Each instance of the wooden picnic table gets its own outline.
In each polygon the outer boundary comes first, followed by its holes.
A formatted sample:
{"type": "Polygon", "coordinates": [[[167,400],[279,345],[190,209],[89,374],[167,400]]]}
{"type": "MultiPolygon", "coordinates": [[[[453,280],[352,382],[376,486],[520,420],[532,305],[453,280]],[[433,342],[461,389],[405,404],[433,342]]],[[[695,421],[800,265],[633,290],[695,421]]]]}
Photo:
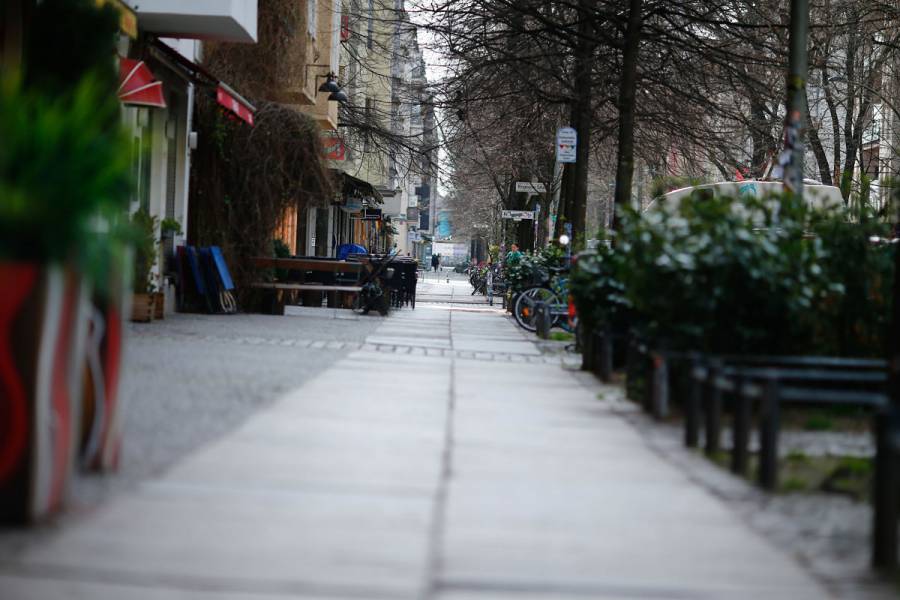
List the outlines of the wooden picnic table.
{"type": "Polygon", "coordinates": [[[290,281],[255,281],[250,287],[270,290],[272,295],[269,304],[269,312],[276,314],[283,314],[285,304],[297,302],[297,295],[301,294],[304,304],[321,305],[321,292],[327,293],[327,305],[332,307],[352,305],[352,300],[362,289],[360,281],[364,267],[362,263],[315,257],[292,257],[288,258],[266,257],[255,257],[250,260],[254,266],[260,269],[280,269],[290,273],[290,281]],[[335,275],[352,275],[353,281],[308,282],[307,275],[316,273],[325,273],[335,275]]]}
{"type": "Polygon", "coordinates": [[[252,262],[258,268],[273,268],[303,272],[309,271],[318,272],[347,273],[361,273],[362,267],[360,262],[341,261],[333,259],[306,257],[279,258],[273,257],[253,257],[252,262]]]}

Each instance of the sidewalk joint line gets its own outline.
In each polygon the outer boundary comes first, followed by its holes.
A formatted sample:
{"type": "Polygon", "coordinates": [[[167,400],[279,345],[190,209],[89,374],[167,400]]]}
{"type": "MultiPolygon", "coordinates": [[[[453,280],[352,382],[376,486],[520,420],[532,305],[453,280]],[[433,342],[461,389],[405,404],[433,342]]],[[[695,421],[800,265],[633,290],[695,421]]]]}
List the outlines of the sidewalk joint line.
{"type": "Polygon", "coordinates": [[[452,312],[448,317],[451,354],[449,385],[445,430],[445,437],[440,480],[436,491],[431,528],[429,533],[428,556],[424,584],[420,596],[421,600],[429,600],[435,597],[439,589],[440,575],[443,569],[443,548],[446,529],[447,510],[449,498],[449,488],[453,473],[454,422],[456,403],[455,373],[456,359],[453,349],[452,312]]]}

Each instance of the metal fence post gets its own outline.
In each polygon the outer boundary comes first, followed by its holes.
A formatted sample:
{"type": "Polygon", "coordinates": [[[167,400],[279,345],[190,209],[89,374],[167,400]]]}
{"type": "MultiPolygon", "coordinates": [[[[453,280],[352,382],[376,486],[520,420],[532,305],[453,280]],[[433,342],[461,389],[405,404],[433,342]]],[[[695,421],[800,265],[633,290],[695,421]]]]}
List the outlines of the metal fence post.
{"type": "Polygon", "coordinates": [[[653,415],[658,419],[662,419],[668,416],[669,410],[669,386],[668,363],[667,359],[663,353],[651,353],[652,375],[652,407],[653,415]]]}
{"type": "Polygon", "coordinates": [[[613,346],[611,329],[608,325],[604,327],[602,335],[599,338],[595,337],[595,350],[598,354],[598,369],[601,380],[608,383],[612,380],[613,362],[613,346]]]}
{"type": "Polygon", "coordinates": [[[576,335],[577,341],[580,345],[582,354],[582,359],[581,370],[585,371],[594,372],[594,368],[595,356],[597,352],[596,335],[592,329],[588,329],[583,321],[579,321],[576,327],[576,335]]]}
{"type": "Polygon", "coordinates": [[[744,382],[739,377],[736,381],[734,418],[733,423],[733,446],[731,460],[731,469],[734,474],[745,475],[748,467],[748,457],[749,434],[751,415],[751,403],[744,390],[744,382]]]}
{"type": "Polygon", "coordinates": [[[778,483],[778,461],[779,409],[778,383],[775,378],[766,380],[762,400],[762,410],[760,426],[760,450],[759,459],[758,482],[761,487],[769,491],[776,490],[778,483]]]}
{"type": "Polygon", "coordinates": [[[534,315],[537,336],[542,339],[548,339],[550,332],[550,326],[549,305],[544,302],[536,302],[535,305],[535,317],[534,315]]]}
{"type": "Polygon", "coordinates": [[[697,371],[701,368],[701,362],[698,356],[691,357],[690,376],[690,389],[686,400],[685,415],[685,445],[689,447],[696,448],[699,443],[699,429],[700,423],[703,388],[703,384],[698,377],[697,371]]]}
{"type": "Polygon", "coordinates": [[[716,384],[716,380],[719,375],[721,367],[721,361],[711,361],[707,373],[705,403],[705,451],[707,455],[711,455],[719,451],[721,444],[721,415],[722,409],[721,392],[716,384]]]}
{"type": "Polygon", "coordinates": [[[648,345],[644,347],[646,351],[642,358],[641,364],[643,365],[644,385],[642,404],[644,411],[651,414],[653,413],[655,386],[654,376],[655,372],[654,361],[654,356],[648,345]]]}
{"type": "Polygon", "coordinates": [[[900,462],[898,458],[897,438],[900,434],[900,411],[891,407],[887,413],[881,413],[875,416],[876,445],[877,449],[875,460],[873,487],[873,542],[872,563],[875,568],[886,570],[895,570],[898,565],[898,520],[900,509],[900,462]]]}

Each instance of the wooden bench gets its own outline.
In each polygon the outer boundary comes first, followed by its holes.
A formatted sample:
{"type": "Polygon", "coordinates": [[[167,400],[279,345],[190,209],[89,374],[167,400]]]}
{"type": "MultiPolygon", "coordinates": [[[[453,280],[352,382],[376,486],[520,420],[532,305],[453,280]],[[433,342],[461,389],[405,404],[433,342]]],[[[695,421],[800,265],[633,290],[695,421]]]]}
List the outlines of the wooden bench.
{"type": "Polygon", "coordinates": [[[256,268],[264,269],[268,268],[284,270],[297,275],[298,281],[277,281],[269,282],[261,281],[252,283],[250,287],[272,290],[272,296],[269,305],[269,311],[273,314],[283,314],[285,304],[295,303],[297,293],[301,293],[304,304],[321,305],[321,296],[317,297],[317,293],[326,292],[328,307],[351,307],[353,298],[362,291],[362,286],[343,283],[331,284],[305,281],[308,273],[329,273],[335,275],[344,274],[353,275],[357,284],[363,271],[363,265],[358,263],[311,257],[284,258],[264,257],[254,257],[251,261],[256,268]]]}

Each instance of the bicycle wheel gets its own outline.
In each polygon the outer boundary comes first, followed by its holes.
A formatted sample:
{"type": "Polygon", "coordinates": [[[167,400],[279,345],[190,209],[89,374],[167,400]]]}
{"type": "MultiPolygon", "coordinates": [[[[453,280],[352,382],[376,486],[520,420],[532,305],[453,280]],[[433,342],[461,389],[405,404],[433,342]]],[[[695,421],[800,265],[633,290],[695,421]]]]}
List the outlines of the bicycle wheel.
{"type": "Polygon", "coordinates": [[[534,320],[535,312],[535,306],[537,302],[543,302],[552,304],[558,303],[558,299],[555,293],[551,290],[545,287],[536,286],[525,290],[518,295],[514,306],[513,313],[515,319],[518,325],[531,332],[536,331],[536,325],[534,320]]]}

